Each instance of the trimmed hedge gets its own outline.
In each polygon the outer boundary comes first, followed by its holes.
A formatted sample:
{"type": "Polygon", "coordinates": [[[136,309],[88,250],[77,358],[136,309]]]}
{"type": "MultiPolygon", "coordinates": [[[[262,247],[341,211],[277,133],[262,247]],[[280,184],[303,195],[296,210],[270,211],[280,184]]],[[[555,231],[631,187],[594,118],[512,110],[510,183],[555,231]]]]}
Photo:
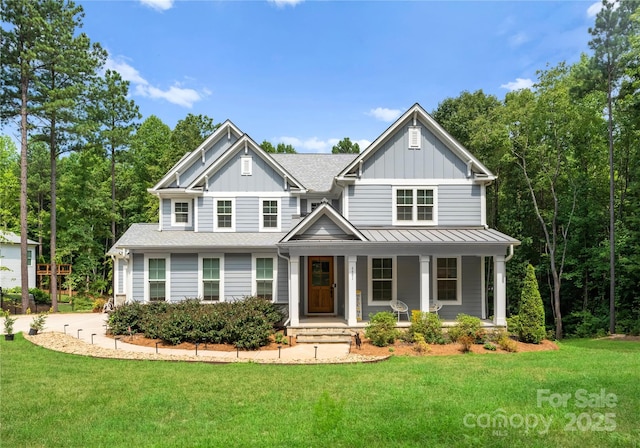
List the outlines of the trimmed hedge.
{"type": "Polygon", "coordinates": [[[164,302],[147,304],[133,303],[119,307],[109,316],[109,327],[113,334],[117,335],[133,333],[142,333],[149,338],[162,340],[167,343],[176,345],[182,342],[193,342],[228,343],[242,349],[254,349],[268,344],[269,338],[274,332],[274,326],[283,316],[274,303],[255,297],[248,297],[240,301],[211,304],[202,304],[197,300],[190,299],[173,304],[164,302]]]}

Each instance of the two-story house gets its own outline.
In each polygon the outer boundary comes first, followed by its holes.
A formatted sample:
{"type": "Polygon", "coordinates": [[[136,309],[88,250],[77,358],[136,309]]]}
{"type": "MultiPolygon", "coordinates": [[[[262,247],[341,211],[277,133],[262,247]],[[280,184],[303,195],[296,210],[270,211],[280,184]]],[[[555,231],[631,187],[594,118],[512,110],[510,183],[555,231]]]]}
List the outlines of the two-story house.
{"type": "Polygon", "coordinates": [[[454,319],[460,312],[487,319],[485,263],[493,263],[494,281],[493,324],[505,326],[506,278],[505,264],[518,241],[486,226],[486,188],[496,177],[450,135],[419,105],[415,104],[360,154],[270,154],[228,120],[197,148],[186,155],[149,191],[160,199],[159,224],[133,224],[109,252],[114,258],[114,297],[117,304],[127,301],[176,301],[195,297],[208,304],[256,294],[287,306],[289,314],[288,325],[292,330],[311,320],[329,319],[354,327],[377,311],[390,311],[391,302],[402,299],[412,309],[428,311],[433,304],[442,305],[439,314],[443,319],[454,319]]]}

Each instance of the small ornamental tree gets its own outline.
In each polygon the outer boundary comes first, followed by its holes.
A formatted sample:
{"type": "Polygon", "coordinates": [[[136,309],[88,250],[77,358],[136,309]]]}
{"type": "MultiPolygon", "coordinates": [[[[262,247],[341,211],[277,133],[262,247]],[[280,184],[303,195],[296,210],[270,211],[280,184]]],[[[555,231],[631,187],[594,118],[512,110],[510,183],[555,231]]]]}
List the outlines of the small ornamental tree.
{"type": "Polygon", "coordinates": [[[545,336],[545,317],[543,304],[539,290],[534,268],[530,263],[527,267],[526,276],[524,280],[518,317],[519,321],[518,336],[521,341],[531,343],[540,343],[545,336]]]}

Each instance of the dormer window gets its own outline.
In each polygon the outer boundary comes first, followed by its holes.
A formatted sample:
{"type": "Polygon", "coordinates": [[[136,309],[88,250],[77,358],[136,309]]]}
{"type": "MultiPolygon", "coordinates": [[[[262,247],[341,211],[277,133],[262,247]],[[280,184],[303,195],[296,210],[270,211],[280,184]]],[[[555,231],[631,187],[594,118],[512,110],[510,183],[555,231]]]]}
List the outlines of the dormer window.
{"type": "Polygon", "coordinates": [[[421,127],[417,126],[413,126],[409,127],[409,149],[421,149],[421,127]]]}
{"type": "Polygon", "coordinates": [[[191,202],[190,200],[176,199],[172,199],[172,226],[179,226],[186,227],[191,225],[191,212],[190,208],[191,202]]]}

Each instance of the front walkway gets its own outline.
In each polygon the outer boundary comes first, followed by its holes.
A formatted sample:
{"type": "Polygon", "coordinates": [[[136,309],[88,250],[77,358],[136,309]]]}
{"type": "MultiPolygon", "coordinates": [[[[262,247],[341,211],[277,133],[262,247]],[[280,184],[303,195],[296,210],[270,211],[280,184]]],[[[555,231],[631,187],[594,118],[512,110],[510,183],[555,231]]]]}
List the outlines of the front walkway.
{"type": "MultiPolygon", "coordinates": [[[[378,360],[349,353],[349,344],[342,343],[322,344],[297,344],[292,347],[283,346],[281,350],[243,351],[228,352],[198,349],[197,358],[194,350],[162,348],[147,347],[126,343],[126,336],[121,336],[118,341],[106,336],[106,325],[107,315],[99,313],[74,313],[70,314],[50,314],[47,318],[43,334],[30,338],[34,343],[56,350],[57,345],[64,346],[65,342],[54,345],[45,343],[46,338],[55,334],[57,339],[63,339],[69,342],[83,342],[75,345],[71,353],[82,354],[90,356],[133,359],[175,359],[179,357],[192,361],[219,362],[244,362],[248,361],[274,363],[331,363],[360,362],[378,360]]],[[[14,327],[14,332],[28,334],[33,315],[23,315],[18,317],[14,327]]]]}

